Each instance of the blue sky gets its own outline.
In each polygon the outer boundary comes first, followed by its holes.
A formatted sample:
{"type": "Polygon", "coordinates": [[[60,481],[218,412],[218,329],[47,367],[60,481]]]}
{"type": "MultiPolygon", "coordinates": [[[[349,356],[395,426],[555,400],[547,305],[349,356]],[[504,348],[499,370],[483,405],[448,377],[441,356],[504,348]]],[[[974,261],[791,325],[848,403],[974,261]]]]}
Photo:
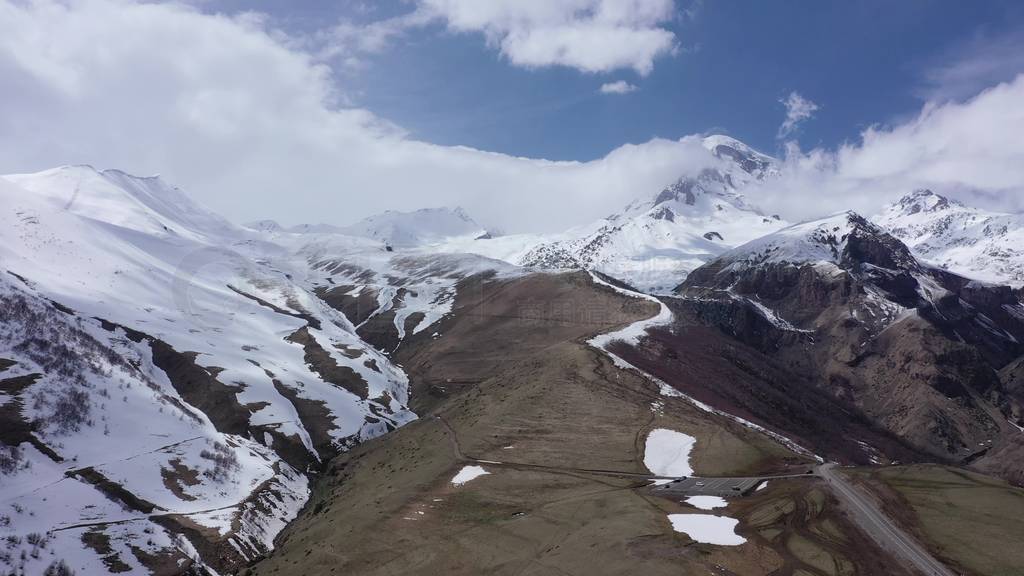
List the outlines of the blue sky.
{"type": "MultiPolygon", "coordinates": [[[[587,160],[600,157],[624,143],[641,143],[654,137],[675,138],[697,132],[723,131],[772,154],[779,152],[778,128],[787,113],[779,101],[794,90],[821,107],[815,118],[803,123],[795,135],[804,147],[832,147],[855,138],[869,125],[897,121],[918,111],[928,87],[927,72],[978,39],[1004,37],[1024,28],[1024,3],[1016,1],[975,2],[923,0],[856,2],[708,0],[700,3],[676,1],[678,16],[663,25],[677,36],[678,53],[657,58],[653,71],[644,78],[630,69],[591,74],[562,66],[528,69],[512,65],[476,33],[449,32],[440,23],[409,31],[369,58],[359,71],[336,66],[337,81],[352,102],[402,126],[414,137],[438,144],[463,145],[515,155],[564,160],[587,160]],[[602,83],[621,80],[634,84],[638,90],[621,96],[597,93],[602,83]]],[[[305,35],[343,19],[364,25],[413,10],[408,2],[262,2],[243,6],[267,12],[284,30],[305,35]]],[[[207,10],[239,10],[243,3],[229,2],[206,5],[207,10]]],[[[1009,80],[1017,70],[1007,69],[997,80],[1009,80]]]]}
{"type": "Polygon", "coordinates": [[[700,143],[700,134],[722,131],[781,158],[783,176],[750,193],[753,203],[795,222],[850,208],[870,215],[901,195],[923,186],[998,210],[1024,211],[1024,3],[1018,1],[886,0],[831,1],[647,0],[346,0],[313,2],[256,0],[0,0],[0,174],[32,172],[64,164],[86,163],[142,175],[159,174],[236,223],[272,217],[287,225],[308,222],[346,224],[382,210],[461,205],[482,224],[511,231],[558,231],[608,215],[634,200],[652,198],[669,182],[716,161],[700,143]],[[627,89],[605,94],[600,88],[617,83],[627,89]],[[789,111],[792,131],[780,131],[789,111]]]}

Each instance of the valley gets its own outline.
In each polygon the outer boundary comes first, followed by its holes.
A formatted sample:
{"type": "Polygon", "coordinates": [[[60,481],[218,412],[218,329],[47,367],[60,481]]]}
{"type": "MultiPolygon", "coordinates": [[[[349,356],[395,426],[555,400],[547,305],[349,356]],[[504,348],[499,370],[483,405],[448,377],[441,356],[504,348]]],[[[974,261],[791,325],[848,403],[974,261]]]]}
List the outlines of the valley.
{"type": "MultiPolygon", "coordinates": [[[[671,530],[668,515],[695,509],[651,492],[644,464],[644,438],[654,429],[677,430],[697,438],[689,459],[697,473],[707,476],[777,474],[814,465],[812,461],[731,420],[706,413],[631,371],[622,369],[583,342],[598,331],[653,314],[653,306],[630,311],[630,299],[578,275],[528,277],[491,290],[486,287],[469,301],[456,299],[454,318],[442,337],[419,344],[404,363],[414,383],[425,368],[433,374],[456,373],[468,381],[477,374],[479,381],[458,391],[451,390],[416,422],[343,455],[330,464],[329,482],[312,496],[312,511],[284,533],[279,549],[250,573],[269,574],[293,571],[382,574],[395,573],[622,573],[639,564],[656,574],[702,569],[735,574],[772,571],[789,563],[789,573],[806,564],[769,544],[741,546],[735,554],[692,542],[671,530]],[[488,304],[488,315],[514,319],[514,302],[526,292],[546,306],[571,296],[581,311],[598,302],[614,316],[599,323],[576,323],[569,316],[485,324],[458,310],[488,304]],[[497,342],[513,339],[526,323],[540,349],[481,345],[477,332],[486,329],[497,342]],[[480,466],[487,473],[458,486],[451,481],[468,463],[480,466]],[[374,507],[358,505],[373,498],[374,507]]],[[[767,494],[798,480],[771,480],[767,494]]],[[[843,557],[852,567],[857,560],[847,551],[843,557]]],[[[855,538],[861,538],[853,527],[843,526],[855,538]]]]}

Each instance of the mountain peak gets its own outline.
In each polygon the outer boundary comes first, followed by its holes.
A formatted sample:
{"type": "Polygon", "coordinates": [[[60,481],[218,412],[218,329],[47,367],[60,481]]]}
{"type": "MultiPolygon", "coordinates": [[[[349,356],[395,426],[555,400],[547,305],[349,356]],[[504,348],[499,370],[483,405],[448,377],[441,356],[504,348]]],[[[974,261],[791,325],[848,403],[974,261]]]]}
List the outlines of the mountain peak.
{"type": "Polygon", "coordinates": [[[925,189],[915,191],[888,205],[876,218],[883,227],[904,242],[917,254],[929,262],[962,275],[989,282],[1021,286],[1024,281],[1024,218],[1018,214],[993,212],[969,206],[925,189]]]}
{"type": "Polygon", "coordinates": [[[767,176],[778,174],[777,161],[774,157],[764,154],[736,139],[725,135],[711,135],[703,138],[703,144],[713,155],[722,160],[733,163],[746,173],[759,180],[763,180],[767,176]]]}
{"type": "Polygon", "coordinates": [[[177,187],[170,184],[157,175],[145,177],[137,176],[115,169],[99,170],[88,164],[62,166],[34,173],[4,176],[22,188],[68,212],[124,228],[155,234],[208,235],[219,236],[232,232],[233,226],[218,215],[206,209],[177,187]]]}
{"type": "Polygon", "coordinates": [[[911,215],[926,212],[930,213],[946,210],[954,206],[962,207],[964,205],[959,202],[938,194],[928,189],[918,189],[906,195],[892,205],[900,212],[907,215],[911,215]]]}
{"type": "Polygon", "coordinates": [[[243,227],[261,232],[268,232],[273,233],[282,231],[283,227],[276,221],[271,219],[265,219],[261,220],[244,223],[243,227]]]}

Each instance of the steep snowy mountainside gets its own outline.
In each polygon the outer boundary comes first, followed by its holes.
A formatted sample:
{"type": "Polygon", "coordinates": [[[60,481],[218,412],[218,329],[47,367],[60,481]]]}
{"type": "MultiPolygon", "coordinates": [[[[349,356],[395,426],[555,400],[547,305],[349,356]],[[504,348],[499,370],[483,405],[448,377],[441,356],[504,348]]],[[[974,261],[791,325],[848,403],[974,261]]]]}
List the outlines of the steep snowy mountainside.
{"type": "Polygon", "coordinates": [[[179,235],[193,239],[230,234],[235,230],[234,226],[219,216],[200,207],[179,189],[168,184],[159,177],[136,177],[117,170],[97,170],[89,165],[59,167],[34,174],[7,175],[3,177],[42,198],[48,199],[53,208],[83,217],[148,234],[160,236],[179,235]]]}
{"type": "Polygon", "coordinates": [[[620,212],[592,224],[539,243],[517,257],[520,265],[554,268],[584,268],[598,270],[622,279],[645,291],[664,292],[675,286],[691,271],[727,249],[779,229],[787,224],[777,216],[764,214],[746,200],[742,191],[751,185],[779,174],[776,161],[731,138],[724,136],[708,136],[703,143],[718,160],[717,164],[694,175],[684,175],[651,198],[634,200],[620,212]]]}
{"type": "Polygon", "coordinates": [[[944,197],[929,190],[918,190],[887,206],[874,220],[904,242],[922,259],[959,274],[991,283],[1008,284],[1017,287],[1024,286],[1024,215],[991,212],[967,206],[958,201],[944,197]]]}
{"type": "MultiPolygon", "coordinates": [[[[14,432],[0,436],[0,535],[24,544],[26,553],[0,554],[0,570],[43,571],[50,562],[62,559],[81,574],[118,570],[149,575],[160,562],[203,565],[222,573],[233,571],[272,549],[275,536],[306,502],[310,481],[330,457],[415,419],[408,407],[408,378],[387,356],[404,338],[427,331],[449,311],[459,286],[472,278],[522,274],[521,268],[473,254],[438,254],[424,246],[387,245],[380,239],[342,234],[332,227],[300,227],[288,232],[268,221],[249,228],[236,227],[192,202],[186,194],[160,180],[77,166],[0,179],[0,269],[4,316],[0,328],[0,406],[5,422],[17,422],[14,432]],[[42,545],[34,533],[53,535],[42,545]]],[[[473,226],[456,213],[461,229],[428,214],[413,231],[421,241],[434,233],[457,233],[473,226]]]]}
{"type": "MultiPolygon", "coordinates": [[[[0,474],[0,491],[9,510],[39,510],[32,522],[0,523],[3,534],[24,540],[29,532],[60,529],[69,536],[64,553],[85,573],[93,573],[89,531],[117,540],[155,516],[169,535],[157,555],[188,556],[192,545],[215,570],[228,571],[269,550],[277,533],[305,501],[307,477],[325,459],[350,446],[383,433],[416,417],[406,409],[408,381],[403,372],[357,334],[355,326],[303,284],[309,270],[305,259],[255,233],[237,228],[190,202],[184,194],[158,180],[76,167],[0,179],[0,261],[6,292],[48,311],[46,323],[5,324],[0,357],[16,362],[16,369],[41,374],[28,387],[0,373],[5,386],[2,410],[16,406],[5,398],[21,398],[16,410],[35,440],[21,438],[4,449],[18,450],[33,464],[15,474],[0,474]],[[69,385],[75,398],[90,397],[91,416],[70,436],[48,433],[39,397],[59,408],[69,385]],[[48,361],[48,353],[74,356],[86,338],[78,332],[91,334],[90,351],[103,360],[81,381],[58,378],[62,364],[48,361]],[[17,485],[47,486],[49,476],[77,475],[121,503],[98,505],[85,487],[38,494],[17,485]],[[221,459],[225,461],[224,482],[208,485],[201,472],[221,459]],[[72,527],[82,517],[95,526],[72,527]],[[262,503],[264,491],[277,503],[262,503]]],[[[134,573],[150,573],[137,565],[134,573]]]]}
{"type": "Polygon", "coordinates": [[[917,262],[905,247],[884,233],[881,229],[856,213],[847,211],[817,220],[796,224],[748,242],[720,256],[719,261],[726,264],[725,270],[733,270],[773,263],[784,263],[798,266],[805,264],[825,264],[842,265],[859,253],[855,247],[862,238],[887,243],[889,248],[883,255],[890,260],[884,264],[890,267],[901,265],[917,269],[917,262]]]}
{"type": "Polygon", "coordinates": [[[64,561],[80,574],[126,573],[147,574],[161,562],[172,562],[184,570],[205,564],[197,549],[215,545],[186,540],[181,527],[192,525],[213,532],[222,545],[249,559],[266,551],[277,532],[296,515],[308,496],[307,478],[261,441],[220,431],[206,414],[188,404],[156,362],[153,351],[145,343],[133,341],[122,329],[107,330],[99,320],[79,315],[54,303],[24,281],[6,272],[0,274],[0,357],[14,364],[0,372],[0,497],[0,532],[7,545],[0,558],[4,571],[40,575],[53,562],[64,561]]]}

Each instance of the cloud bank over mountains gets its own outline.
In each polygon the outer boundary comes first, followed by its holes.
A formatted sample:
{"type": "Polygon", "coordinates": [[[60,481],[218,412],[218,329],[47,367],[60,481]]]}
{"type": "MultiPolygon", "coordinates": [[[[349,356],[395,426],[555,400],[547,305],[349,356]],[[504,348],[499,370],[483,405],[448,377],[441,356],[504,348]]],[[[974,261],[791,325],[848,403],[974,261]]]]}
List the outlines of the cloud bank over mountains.
{"type": "MultiPolygon", "coordinates": [[[[457,146],[442,146],[412,139],[401,128],[365,109],[352,107],[321,57],[259,15],[212,15],[182,4],[141,4],[117,0],[24,3],[0,0],[0,83],[4,104],[0,109],[0,173],[33,171],[61,164],[86,163],[143,174],[160,173],[210,207],[242,222],[272,215],[287,224],[315,220],[344,224],[385,209],[461,204],[482,223],[511,230],[552,231],[603,216],[635,198],[653,194],[684,172],[697,170],[715,161],[694,136],[624,145],[590,162],[568,162],[518,157],[457,146]]],[[[875,209],[885,200],[920,186],[979,198],[984,206],[1015,210],[1023,209],[1024,141],[1018,136],[1024,128],[1024,79],[1019,77],[964,102],[926,103],[919,115],[904,123],[867,129],[860,140],[834,150],[801,151],[791,144],[785,157],[785,176],[757,192],[750,200],[790,219],[808,218],[841,208],[875,209]]],[[[480,33],[515,66],[564,65],[590,71],[630,68],[642,73],[676,41],[658,27],[672,17],[670,1],[621,2],[585,0],[486,3],[425,0],[418,7],[441,15],[450,30],[480,33]],[[590,34],[616,40],[588,50],[590,34]],[[534,34],[544,28],[557,31],[554,36],[534,34]]],[[[346,48],[336,43],[339,58],[379,45],[346,48]]]]}

